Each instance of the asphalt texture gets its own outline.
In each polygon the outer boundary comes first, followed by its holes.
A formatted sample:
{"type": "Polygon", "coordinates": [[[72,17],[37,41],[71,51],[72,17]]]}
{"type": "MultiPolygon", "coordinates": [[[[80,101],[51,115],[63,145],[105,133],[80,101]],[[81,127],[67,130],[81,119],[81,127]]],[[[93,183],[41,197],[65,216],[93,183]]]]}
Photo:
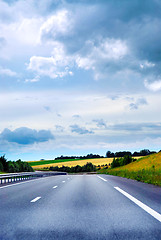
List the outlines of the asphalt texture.
{"type": "Polygon", "coordinates": [[[62,176],[55,176],[37,179],[17,184],[10,184],[8,187],[0,186],[0,240],[47,240],[54,239],[58,240],[87,239],[99,239],[104,240],[109,239],[113,240],[130,239],[161,240],[161,222],[114,188],[116,187],[120,188],[161,215],[161,188],[159,187],[135,181],[113,176],[103,175],[64,175],[62,176]]]}

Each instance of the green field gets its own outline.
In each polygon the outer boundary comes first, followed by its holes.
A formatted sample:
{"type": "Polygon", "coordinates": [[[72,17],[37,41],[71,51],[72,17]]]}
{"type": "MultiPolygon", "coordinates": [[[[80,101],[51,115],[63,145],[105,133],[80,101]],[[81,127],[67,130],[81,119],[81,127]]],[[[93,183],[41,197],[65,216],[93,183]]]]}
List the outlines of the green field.
{"type": "MultiPolygon", "coordinates": [[[[29,166],[35,166],[42,165],[51,164],[60,163],[72,161],[79,161],[84,159],[61,159],[63,160],[59,159],[57,160],[47,160],[33,161],[29,161],[27,162],[31,165],[29,166]]],[[[90,159],[89,160],[90,162],[90,159]]]]}
{"type": "Polygon", "coordinates": [[[131,163],[124,166],[111,169],[110,168],[106,169],[103,169],[99,170],[99,173],[107,174],[112,175],[124,177],[137,180],[138,181],[140,181],[161,186],[161,153],[156,153],[139,159],[134,162],[131,163]]]}

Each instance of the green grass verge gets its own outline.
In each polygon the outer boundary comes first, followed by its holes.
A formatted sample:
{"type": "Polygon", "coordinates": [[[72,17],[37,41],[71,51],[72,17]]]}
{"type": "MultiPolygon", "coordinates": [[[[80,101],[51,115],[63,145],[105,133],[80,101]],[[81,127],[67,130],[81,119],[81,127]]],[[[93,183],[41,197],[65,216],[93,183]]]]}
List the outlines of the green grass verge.
{"type": "MultiPolygon", "coordinates": [[[[75,161],[79,160],[77,161],[83,160],[85,159],[62,159],[64,160],[59,159],[57,160],[43,160],[31,162],[29,160],[28,162],[30,165],[31,166],[43,165],[48,164],[59,163],[71,161],[75,161]]],[[[90,159],[89,160],[90,162],[90,159]]]]}
{"type": "Polygon", "coordinates": [[[137,171],[119,170],[117,167],[117,170],[113,169],[102,169],[97,172],[99,173],[113,175],[127,178],[132,179],[143,182],[156,185],[161,186],[161,169],[157,170],[153,169],[144,170],[146,169],[139,170],[137,171]]]}

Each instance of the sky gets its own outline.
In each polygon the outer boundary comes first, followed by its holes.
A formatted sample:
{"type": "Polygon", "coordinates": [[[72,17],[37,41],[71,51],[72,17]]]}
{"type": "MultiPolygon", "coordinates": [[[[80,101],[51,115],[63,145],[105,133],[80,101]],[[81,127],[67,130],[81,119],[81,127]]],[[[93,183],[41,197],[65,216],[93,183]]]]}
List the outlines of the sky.
{"type": "Polygon", "coordinates": [[[85,155],[89,153],[105,155],[108,150],[113,152],[127,150],[132,151],[146,149],[159,151],[161,147],[161,33],[161,0],[114,0],[38,0],[0,0],[0,155],[5,154],[8,160],[15,160],[19,159],[26,160],[52,159],[60,155],[76,156],[85,155]]]}

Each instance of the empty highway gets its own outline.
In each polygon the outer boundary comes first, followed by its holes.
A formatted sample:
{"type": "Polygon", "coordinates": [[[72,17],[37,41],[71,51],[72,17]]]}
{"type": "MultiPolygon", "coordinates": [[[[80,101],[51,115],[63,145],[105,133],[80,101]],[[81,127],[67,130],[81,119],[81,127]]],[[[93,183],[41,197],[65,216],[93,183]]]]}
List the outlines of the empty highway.
{"type": "Polygon", "coordinates": [[[135,181],[113,176],[103,175],[85,175],[69,175],[55,176],[37,179],[0,186],[0,240],[35,240],[66,239],[70,240],[75,239],[112,239],[110,240],[133,239],[157,240],[161,239],[161,188],[159,187],[135,181]]]}

